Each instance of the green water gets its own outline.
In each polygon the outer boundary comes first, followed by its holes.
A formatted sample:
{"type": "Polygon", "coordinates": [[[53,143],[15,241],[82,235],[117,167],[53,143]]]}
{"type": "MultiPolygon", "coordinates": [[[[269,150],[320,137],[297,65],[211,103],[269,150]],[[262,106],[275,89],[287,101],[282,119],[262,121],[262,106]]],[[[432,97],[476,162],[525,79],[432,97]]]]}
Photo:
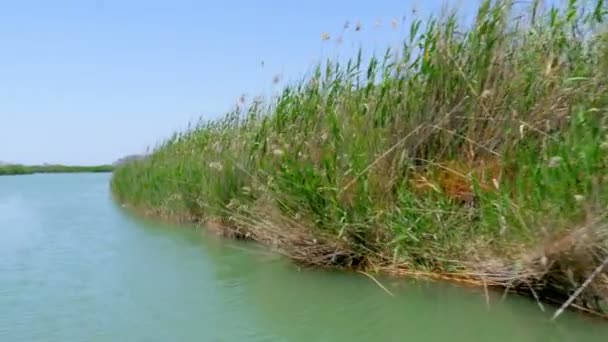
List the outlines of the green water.
{"type": "Polygon", "coordinates": [[[569,313],[562,316],[556,324],[548,321],[549,312],[543,314],[534,302],[512,296],[500,303],[500,295],[493,295],[489,309],[480,291],[430,282],[380,279],[396,296],[390,297],[368,278],[354,274],[302,269],[252,244],[224,240],[196,231],[145,223],[126,215],[111,200],[108,189],[109,174],[75,174],[71,175],[41,175],[0,177],[0,341],[341,341],[608,341],[608,324],[569,313]]]}

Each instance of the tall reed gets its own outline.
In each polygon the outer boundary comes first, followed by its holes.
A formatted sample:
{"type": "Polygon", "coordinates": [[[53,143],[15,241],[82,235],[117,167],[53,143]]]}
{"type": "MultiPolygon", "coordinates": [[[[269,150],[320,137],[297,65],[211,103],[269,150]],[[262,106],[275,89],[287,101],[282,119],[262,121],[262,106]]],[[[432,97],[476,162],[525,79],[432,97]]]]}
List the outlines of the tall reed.
{"type": "MultiPolygon", "coordinates": [[[[390,50],[364,63],[361,52],[345,64],[330,60],[318,66],[307,80],[287,86],[273,102],[256,101],[247,108],[237,108],[220,120],[201,123],[162,142],[147,158],[117,168],[111,185],[118,201],[156,216],[201,222],[233,235],[256,239],[304,263],[382,270],[397,273],[437,275],[525,291],[543,300],[562,302],[591,275],[596,266],[608,257],[606,208],[608,204],[608,36],[605,23],[607,6],[602,0],[593,3],[571,0],[559,7],[550,7],[537,0],[524,9],[516,8],[511,1],[482,1],[473,24],[465,25],[452,10],[424,21],[414,20],[400,50],[390,50]]],[[[599,313],[608,297],[608,270],[604,270],[576,299],[574,306],[599,313]]]]}

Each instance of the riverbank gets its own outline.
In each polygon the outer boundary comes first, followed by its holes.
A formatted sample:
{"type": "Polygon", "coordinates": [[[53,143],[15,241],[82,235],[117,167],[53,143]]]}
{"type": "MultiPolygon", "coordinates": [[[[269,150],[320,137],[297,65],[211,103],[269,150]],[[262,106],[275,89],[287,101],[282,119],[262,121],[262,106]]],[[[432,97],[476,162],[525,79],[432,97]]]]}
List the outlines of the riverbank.
{"type": "Polygon", "coordinates": [[[568,8],[527,8],[514,10],[508,2],[485,2],[480,5],[475,23],[466,27],[452,14],[423,22],[414,20],[401,51],[389,51],[364,63],[361,53],[345,64],[329,61],[303,82],[285,88],[275,101],[240,106],[220,120],[201,124],[189,131],[172,136],[146,158],[117,167],[111,184],[116,201],[145,214],[174,221],[200,223],[224,235],[259,241],[301,263],[407,275],[434,276],[526,293],[541,301],[557,303],[602,315],[608,303],[608,270],[603,266],[608,257],[608,229],[605,211],[608,204],[608,42],[604,23],[606,11],[603,1],[583,11],[574,1],[568,8]]]}
{"type": "Polygon", "coordinates": [[[7,164],[5,165],[0,165],[0,176],[5,175],[22,175],[44,173],[86,173],[111,172],[114,170],[114,166],[110,165],[86,166],[77,166],[55,165],[34,165],[32,166],[16,164],[7,164]]]}

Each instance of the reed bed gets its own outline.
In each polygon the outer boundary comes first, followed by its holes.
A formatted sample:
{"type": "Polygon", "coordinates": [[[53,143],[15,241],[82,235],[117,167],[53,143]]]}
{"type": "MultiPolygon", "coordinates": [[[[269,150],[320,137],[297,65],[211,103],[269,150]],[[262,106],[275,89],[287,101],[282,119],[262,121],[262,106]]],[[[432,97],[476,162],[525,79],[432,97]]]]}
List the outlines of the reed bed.
{"type": "Polygon", "coordinates": [[[605,23],[607,7],[604,1],[584,2],[572,0],[554,7],[537,0],[525,5],[504,1],[481,1],[474,21],[468,25],[459,19],[458,12],[447,10],[436,17],[413,21],[400,49],[391,49],[364,62],[362,51],[344,64],[331,59],[318,65],[312,74],[300,82],[286,86],[275,100],[241,105],[221,119],[198,124],[164,141],[148,157],[120,166],[113,175],[112,188],[118,202],[160,218],[200,223],[228,236],[257,240],[301,263],[409,275],[426,275],[527,293],[540,301],[560,304],[603,315],[608,303],[608,269],[602,266],[608,258],[608,33],[605,23]]]}

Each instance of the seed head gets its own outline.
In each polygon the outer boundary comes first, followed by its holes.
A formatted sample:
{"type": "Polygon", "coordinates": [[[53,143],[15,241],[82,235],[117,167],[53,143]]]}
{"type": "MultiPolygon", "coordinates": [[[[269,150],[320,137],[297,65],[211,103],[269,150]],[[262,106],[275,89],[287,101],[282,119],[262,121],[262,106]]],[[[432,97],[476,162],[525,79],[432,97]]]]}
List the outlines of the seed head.
{"type": "Polygon", "coordinates": [[[208,166],[212,169],[214,169],[220,171],[224,168],[220,162],[210,162],[208,166]]]}
{"type": "Polygon", "coordinates": [[[493,93],[494,92],[490,89],[486,89],[481,93],[481,97],[484,98],[486,98],[492,95],[493,93]]]}
{"type": "Polygon", "coordinates": [[[393,18],[391,22],[391,26],[393,30],[397,30],[398,28],[398,22],[397,18],[393,18]]]}
{"type": "Polygon", "coordinates": [[[555,168],[559,166],[563,160],[563,158],[559,156],[553,156],[549,161],[548,166],[551,168],[555,168]]]}
{"type": "Polygon", "coordinates": [[[500,185],[499,181],[495,178],[494,179],[493,177],[492,182],[496,190],[499,190],[500,189],[500,185]]]}

